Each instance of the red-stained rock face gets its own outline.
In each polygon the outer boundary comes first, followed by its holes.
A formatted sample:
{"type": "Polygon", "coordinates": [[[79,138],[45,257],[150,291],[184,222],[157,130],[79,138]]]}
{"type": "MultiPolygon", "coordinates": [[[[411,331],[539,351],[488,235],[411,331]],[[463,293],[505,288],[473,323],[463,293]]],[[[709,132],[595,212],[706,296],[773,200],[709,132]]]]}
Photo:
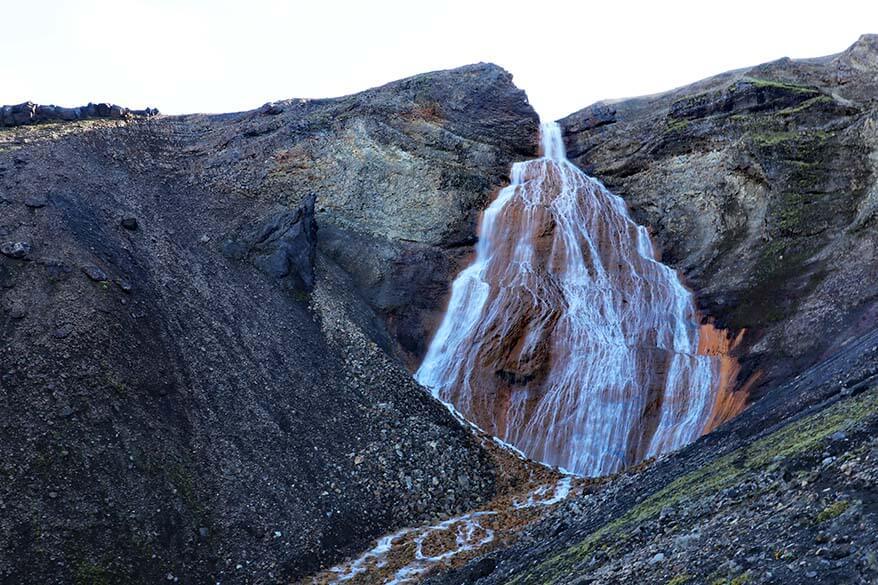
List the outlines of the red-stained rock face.
{"type": "Polygon", "coordinates": [[[733,343],[724,332],[709,325],[702,326],[691,296],[674,271],[657,261],[646,230],[629,219],[623,201],[565,160],[558,127],[546,126],[543,131],[544,158],[515,164],[511,183],[484,213],[476,260],[456,278],[447,313],[415,377],[481,427],[517,446],[531,457],[587,475],[608,474],[653,455],[681,447],[743,408],[743,394],[731,392],[739,370],[728,352],[733,343]]]}

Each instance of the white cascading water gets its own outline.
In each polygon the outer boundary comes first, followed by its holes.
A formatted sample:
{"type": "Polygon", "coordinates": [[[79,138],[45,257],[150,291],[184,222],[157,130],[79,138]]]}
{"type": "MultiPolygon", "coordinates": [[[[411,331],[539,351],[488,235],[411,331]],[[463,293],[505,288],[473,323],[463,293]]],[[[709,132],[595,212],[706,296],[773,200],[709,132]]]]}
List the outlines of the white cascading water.
{"type": "Polygon", "coordinates": [[[415,378],[471,421],[538,460],[582,475],[597,476],[615,472],[642,459],[686,445],[704,432],[720,387],[720,358],[700,350],[698,318],[692,296],[672,269],[657,261],[647,230],[630,219],[623,200],[567,161],[559,125],[542,124],[542,158],[513,164],[511,182],[483,214],[475,260],[454,281],[449,306],[415,378]]]}

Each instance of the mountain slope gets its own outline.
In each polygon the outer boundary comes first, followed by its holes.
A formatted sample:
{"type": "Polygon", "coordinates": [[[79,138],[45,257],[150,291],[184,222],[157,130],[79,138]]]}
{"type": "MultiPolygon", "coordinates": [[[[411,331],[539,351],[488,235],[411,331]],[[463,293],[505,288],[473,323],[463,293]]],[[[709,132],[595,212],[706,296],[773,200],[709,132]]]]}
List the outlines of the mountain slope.
{"type": "Polygon", "coordinates": [[[875,491],[878,468],[878,331],[857,341],[833,359],[807,371],[789,385],[772,389],[768,396],[723,427],[676,454],[612,479],[585,495],[570,500],[539,525],[523,533],[512,547],[487,555],[463,567],[428,580],[432,584],[555,583],[575,584],[656,583],[693,584],[872,583],[878,575],[878,509],[875,491]]]}
{"type": "Polygon", "coordinates": [[[475,212],[505,180],[510,161],[535,150],[536,116],[508,73],[489,64],[418,76],[356,95],[330,100],[290,100],[240,114],[119,120],[87,120],[0,128],[0,336],[0,430],[0,541],[2,582],[245,582],[268,582],[305,575],[338,560],[396,526],[475,506],[493,494],[495,464],[448,412],[413,383],[401,360],[442,305],[445,277],[473,237],[475,212]]]}

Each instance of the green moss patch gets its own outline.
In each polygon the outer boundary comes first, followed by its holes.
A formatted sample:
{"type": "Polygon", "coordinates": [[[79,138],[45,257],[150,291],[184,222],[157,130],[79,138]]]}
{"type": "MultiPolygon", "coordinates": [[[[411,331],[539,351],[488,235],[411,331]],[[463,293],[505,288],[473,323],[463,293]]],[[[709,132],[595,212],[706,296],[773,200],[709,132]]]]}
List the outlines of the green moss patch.
{"type": "Polygon", "coordinates": [[[825,508],[818,514],[815,520],[818,524],[829,521],[839,516],[847,510],[850,505],[850,502],[846,500],[838,500],[825,508]]]}
{"type": "Polygon", "coordinates": [[[790,142],[824,141],[831,137],[831,133],[819,130],[805,130],[801,131],[789,131],[777,132],[755,133],[751,135],[754,144],[762,148],[768,148],[773,147],[790,142]]]}
{"type": "Polygon", "coordinates": [[[688,128],[689,124],[688,120],[684,118],[676,118],[668,117],[666,125],[666,132],[680,132],[684,131],[688,128]]]}
{"type": "Polygon", "coordinates": [[[110,585],[119,581],[112,571],[100,565],[86,561],[82,561],[77,564],[75,570],[74,581],[75,585],[110,585]]]}
{"type": "Polygon", "coordinates": [[[813,87],[769,80],[760,78],[749,77],[745,77],[744,81],[756,87],[771,88],[778,89],[790,92],[809,94],[819,94],[819,90],[813,87]]]}
{"type": "Polygon", "coordinates": [[[834,103],[831,97],[824,95],[818,95],[818,96],[810,99],[796,106],[784,109],[777,112],[777,115],[782,116],[789,116],[797,114],[816,106],[822,105],[826,105],[834,103]]]}

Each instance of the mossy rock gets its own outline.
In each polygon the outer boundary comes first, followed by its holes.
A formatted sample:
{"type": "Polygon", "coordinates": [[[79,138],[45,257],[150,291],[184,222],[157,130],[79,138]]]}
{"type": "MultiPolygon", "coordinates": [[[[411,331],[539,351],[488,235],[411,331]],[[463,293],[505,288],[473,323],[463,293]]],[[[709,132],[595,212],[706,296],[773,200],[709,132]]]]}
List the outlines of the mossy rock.
{"type": "Polygon", "coordinates": [[[818,524],[833,520],[845,512],[850,506],[850,502],[846,500],[839,500],[834,502],[822,510],[815,519],[818,524]]]}
{"type": "MultiPolygon", "coordinates": [[[[684,500],[692,500],[719,492],[740,482],[746,474],[766,468],[777,458],[789,458],[817,449],[832,433],[845,430],[878,413],[878,390],[874,388],[855,397],[838,402],[823,410],[785,426],[748,445],[743,446],[676,479],[618,517],[607,522],[582,539],[511,581],[514,585],[529,585],[553,581],[572,572],[606,541],[619,542],[635,526],[656,518],[664,508],[673,508],[684,500]]],[[[738,585],[746,583],[750,576],[746,573],[722,582],[738,585]]],[[[837,506],[828,513],[839,513],[837,506]]]]}
{"type": "Polygon", "coordinates": [[[81,561],[76,566],[74,577],[74,581],[75,585],[111,585],[122,582],[114,572],[104,566],[88,561],[81,561]]]}

